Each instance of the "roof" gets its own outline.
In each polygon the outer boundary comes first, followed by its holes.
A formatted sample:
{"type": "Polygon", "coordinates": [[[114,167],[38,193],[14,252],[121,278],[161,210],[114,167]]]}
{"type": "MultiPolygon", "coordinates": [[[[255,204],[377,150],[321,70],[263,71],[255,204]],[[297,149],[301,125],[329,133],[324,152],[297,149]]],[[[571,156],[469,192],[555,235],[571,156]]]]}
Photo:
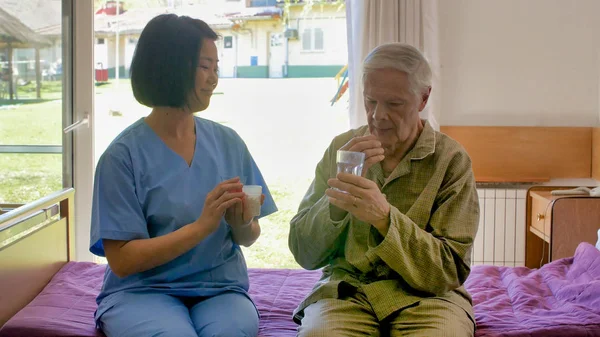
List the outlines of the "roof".
{"type": "Polygon", "coordinates": [[[124,13],[117,16],[115,15],[95,14],[95,33],[104,34],[115,34],[118,26],[119,33],[124,34],[139,34],[145,26],[152,18],[161,14],[171,13],[179,15],[185,15],[194,18],[203,20],[214,29],[222,29],[231,27],[234,24],[229,20],[207,10],[199,5],[176,8],[139,8],[131,9],[124,13]]]}
{"type": "MultiPolygon", "coordinates": [[[[293,0],[295,1],[289,3],[290,7],[291,6],[320,5],[327,5],[331,4],[336,5],[344,4],[345,6],[346,0],[313,0],[309,2],[310,1],[300,0],[293,0]]],[[[286,5],[283,1],[281,1],[277,3],[280,6],[286,5]]]]}
{"type": "Polygon", "coordinates": [[[21,22],[33,30],[56,25],[60,25],[62,21],[62,0],[0,0],[0,8],[1,8],[13,16],[18,18],[21,22]]]}
{"type": "Polygon", "coordinates": [[[46,36],[54,36],[61,37],[62,35],[62,26],[61,24],[58,24],[54,25],[45,27],[35,30],[36,33],[46,36]]]}
{"type": "MultiPolygon", "coordinates": [[[[208,6],[198,4],[172,8],[167,7],[153,8],[133,8],[117,16],[101,13],[95,15],[94,25],[95,33],[101,35],[115,34],[118,26],[120,34],[140,34],[149,20],[158,15],[166,13],[173,13],[179,15],[186,15],[194,18],[201,19],[214,29],[227,29],[233,26],[233,21],[244,20],[264,20],[281,17],[283,10],[277,6],[263,7],[251,7],[229,12],[215,12],[214,6],[208,6]]],[[[49,37],[58,37],[62,36],[61,13],[62,8],[61,0],[0,0],[0,7],[30,29],[28,34],[32,33],[49,37]]],[[[5,25],[5,20],[0,17],[0,26],[5,25]]]]}
{"type": "Polygon", "coordinates": [[[223,14],[223,18],[224,17],[231,20],[262,20],[281,17],[283,12],[281,8],[273,6],[268,6],[266,7],[251,7],[245,8],[240,11],[232,12],[223,14]]]}
{"type": "Polygon", "coordinates": [[[14,48],[22,48],[43,47],[51,45],[50,41],[41,35],[35,32],[17,18],[0,7],[0,48],[6,47],[9,43],[14,48]]]}

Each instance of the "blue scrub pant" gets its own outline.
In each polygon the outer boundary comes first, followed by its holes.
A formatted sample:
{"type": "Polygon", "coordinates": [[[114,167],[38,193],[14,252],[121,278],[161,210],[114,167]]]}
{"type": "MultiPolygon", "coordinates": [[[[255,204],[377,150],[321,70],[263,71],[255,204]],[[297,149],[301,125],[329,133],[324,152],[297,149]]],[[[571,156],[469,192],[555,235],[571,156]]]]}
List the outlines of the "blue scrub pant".
{"type": "Polygon", "coordinates": [[[149,336],[175,337],[220,336],[234,337],[241,336],[250,336],[254,337],[258,335],[259,318],[254,304],[243,294],[234,292],[228,292],[216,296],[195,301],[163,294],[143,293],[124,293],[116,303],[111,303],[110,308],[98,308],[103,311],[98,320],[99,326],[108,337],[149,336]]]}

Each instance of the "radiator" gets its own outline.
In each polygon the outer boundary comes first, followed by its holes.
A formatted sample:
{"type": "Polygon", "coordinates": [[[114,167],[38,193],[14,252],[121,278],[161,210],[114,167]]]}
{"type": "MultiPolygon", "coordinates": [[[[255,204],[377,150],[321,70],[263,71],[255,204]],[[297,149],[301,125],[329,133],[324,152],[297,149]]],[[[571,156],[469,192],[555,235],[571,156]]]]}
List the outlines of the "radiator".
{"type": "Polygon", "coordinates": [[[478,230],[473,246],[472,264],[476,265],[517,266],[524,266],[525,254],[526,189],[518,188],[479,188],[478,192],[480,207],[480,218],[478,230]]]}

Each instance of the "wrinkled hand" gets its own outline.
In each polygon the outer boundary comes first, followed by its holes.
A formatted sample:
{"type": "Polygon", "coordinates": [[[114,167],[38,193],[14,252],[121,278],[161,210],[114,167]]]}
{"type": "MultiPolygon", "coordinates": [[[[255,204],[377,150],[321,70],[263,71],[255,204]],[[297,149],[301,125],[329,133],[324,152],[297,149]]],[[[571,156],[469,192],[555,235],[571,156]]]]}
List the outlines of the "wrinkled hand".
{"type": "Polygon", "coordinates": [[[384,237],[389,227],[390,204],[374,182],[365,178],[346,173],[339,173],[336,178],[332,178],[328,180],[328,186],[333,187],[325,191],[330,203],[350,213],[360,220],[370,224],[376,228],[384,237]],[[336,188],[342,191],[338,191],[332,188],[336,188]]]}
{"type": "Polygon", "coordinates": [[[362,172],[362,176],[365,177],[370,167],[379,162],[383,161],[385,157],[381,142],[377,140],[376,136],[372,135],[367,136],[362,136],[353,138],[347,143],[340,148],[340,150],[347,151],[361,152],[365,153],[365,160],[362,172]]]}
{"type": "Polygon", "coordinates": [[[217,229],[222,218],[226,211],[233,206],[241,205],[245,194],[241,190],[243,185],[241,183],[239,178],[231,178],[233,179],[226,180],[217,185],[212,191],[207,194],[202,213],[199,218],[195,221],[195,225],[208,229],[212,232],[217,229]]]}
{"type": "MultiPolygon", "coordinates": [[[[237,203],[226,210],[225,215],[225,219],[228,224],[232,227],[244,227],[250,225],[254,217],[249,215],[248,208],[248,204],[246,201],[246,196],[243,192],[244,196],[241,203],[237,203]]],[[[260,204],[262,205],[265,199],[265,195],[262,193],[260,204]]]]}

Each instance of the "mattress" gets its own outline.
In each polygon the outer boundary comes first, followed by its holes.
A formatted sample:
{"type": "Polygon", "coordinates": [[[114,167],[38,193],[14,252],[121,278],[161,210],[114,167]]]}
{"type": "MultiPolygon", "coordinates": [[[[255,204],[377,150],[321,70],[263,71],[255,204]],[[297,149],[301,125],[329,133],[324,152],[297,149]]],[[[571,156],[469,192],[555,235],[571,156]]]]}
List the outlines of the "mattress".
{"type": "MultiPolygon", "coordinates": [[[[512,337],[517,336],[537,337],[568,336],[600,336],[600,251],[590,244],[581,243],[574,256],[549,263],[538,269],[519,267],[475,266],[464,286],[472,294],[477,324],[476,336],[512,337]]],[[[37,297],[4,325],[0,332],[0,337],[30,337],[103,336],[94,326],[93,314],[96,308],[95,298],[100,290],[105,266],[81,262],[68,262],[55,276],[37,297]]],[[[292,320],[292,313],[297,304],[306,296],[320,276],[320,271],[281,269],[250,269],[250,292],[261,314],[259,335],[266,337],[284,337],[296,335],[296,325],[292,320]]]]}
{"type": "MultiPolygon", "coordinates": [[[[0,331],[0,337],[65,337],[69,336],[88,337],[104,337],[95,327],[93,316],[97,306],[95,300],[101,288],[105,266],[86,262],[69,262],[57,273],[37,297],[5,324],[0,331]]],[[[291,269],[249,269],[250,294],[259,310],[261,317],[258,335],[266,337],[276,337],[296,336],[296,325],[292,320],[292,312],[297,305],[309,292],[320,276],[320,271],[311,271],[291,269]]]]}

